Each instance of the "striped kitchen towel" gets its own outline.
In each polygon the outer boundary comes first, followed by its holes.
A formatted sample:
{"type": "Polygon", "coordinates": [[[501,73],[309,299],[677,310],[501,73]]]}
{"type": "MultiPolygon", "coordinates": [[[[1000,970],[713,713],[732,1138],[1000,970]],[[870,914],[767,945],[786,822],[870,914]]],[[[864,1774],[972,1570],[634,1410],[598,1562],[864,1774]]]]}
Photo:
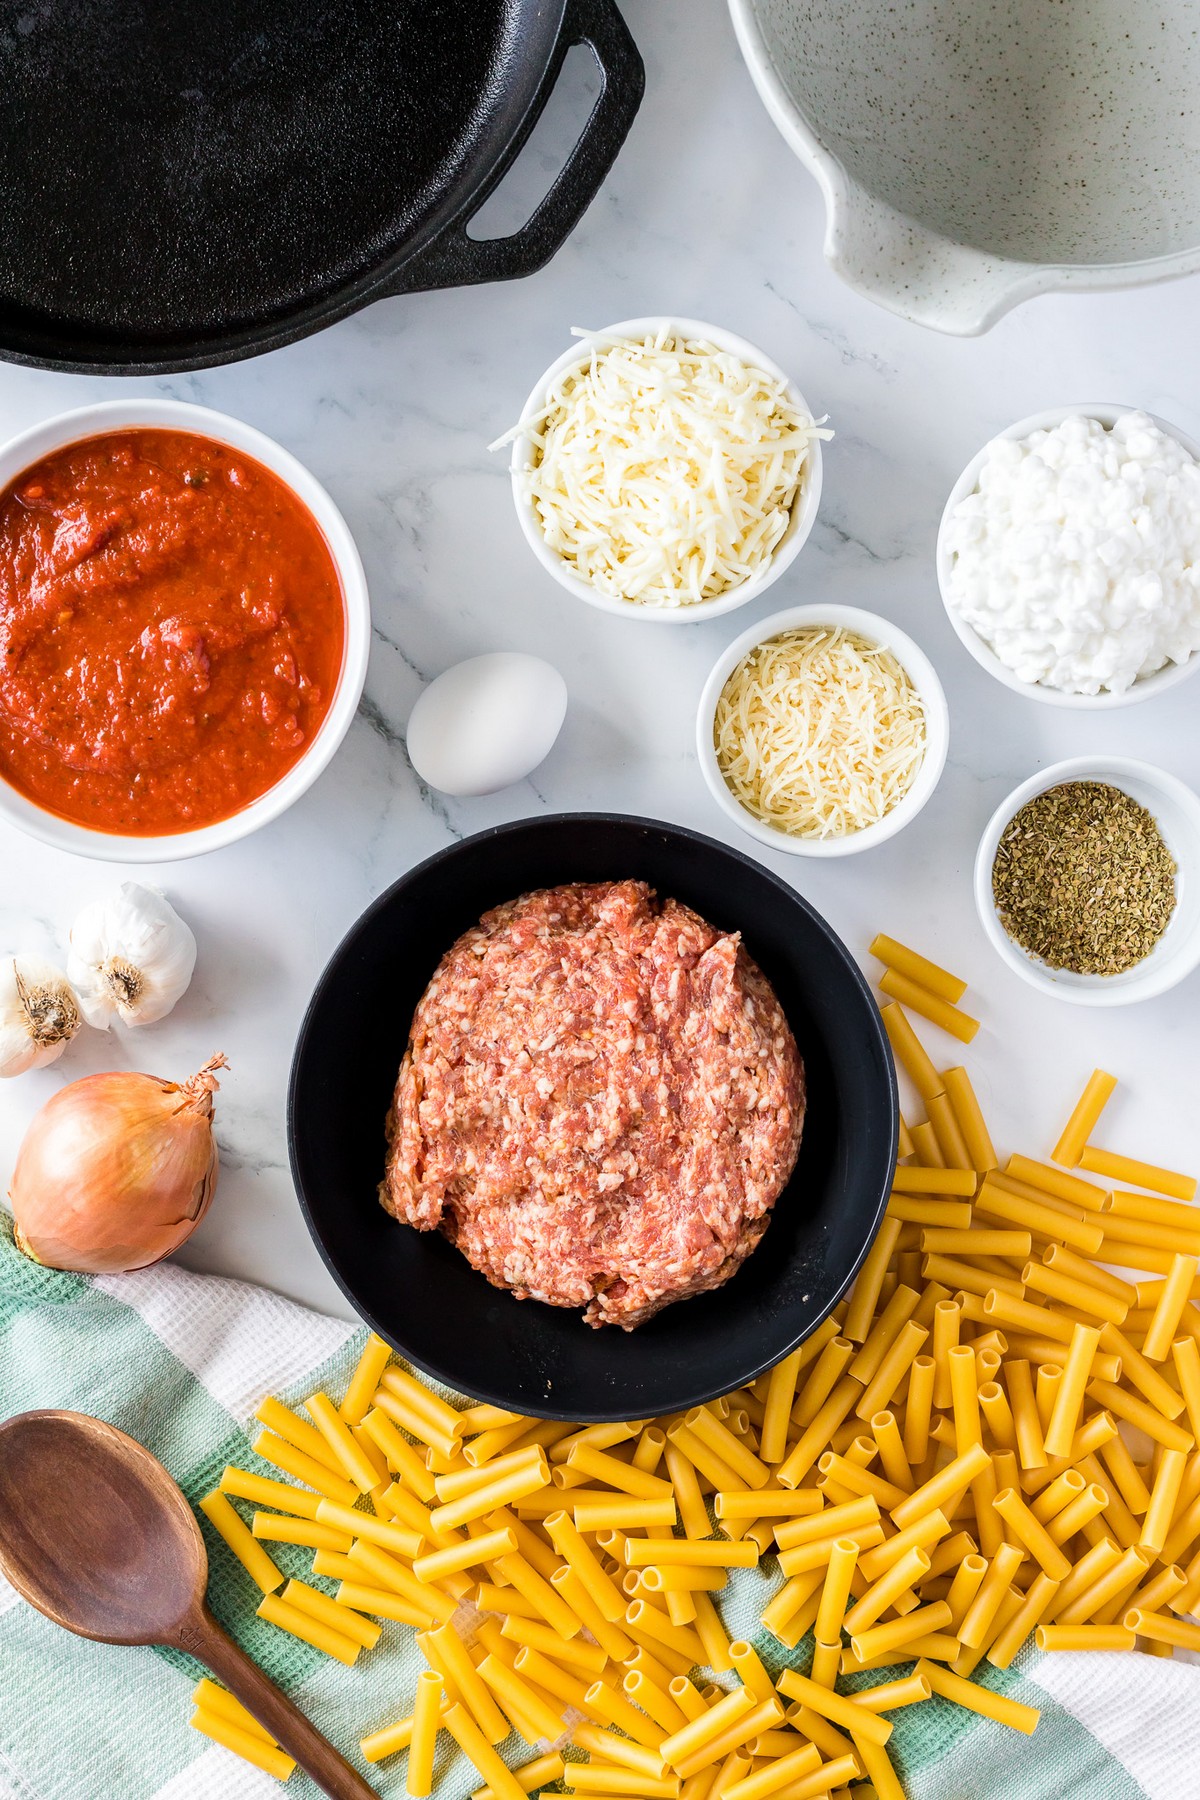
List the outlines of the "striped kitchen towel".
{"type": "MultiPolygon", "coordinates": [[[[273,1474],[250,1450],[253,1411],[268,1392],[296,1404],[318,1387],[339,1397],[364,1340],[363,1332],[238,1282],[194,1275],[169,1264],[125,1276],[87,1278],[39,1268],[14,1250],[8,1216],[0,1214],[0,1417],[34,1407],[71,1407],[113,1422],[157,1453],[193,1501],[212,1488],[227,1461],[273,1474]]],[[[1042,1709],[1042,1722],[1030,1739],[965,1713],[937,1699],[897,1712],[891,1746],[911,1800],[1200,1800],[1200,1668],[1138,1655],[1039,1655],[1027,1649],[1014,1670],[982,1679],[1042,1709]]],[[[184,1656],[165,1651],[108,1647],[75,1639],[29,1608],[0,1579],[0,1800],[270,1800],[279,1784],[189,1730],[189,1694],[200,1670],[184,1656]]],[[[258,1590],[204,1523],[211,1565],[210,1600],[216,1616],[359,1768],[359,1737],[409,1712],[420,1658],[409,1627],[388,1624],[378,1647],[348,1670],[255,1617],[258,1590]]],[[[730,1634],[750,1635],[779,1576],[751,1570],[740,1574],[722,1599],[730,1634]]],[[[479,1780],[441,1737],[437,1800],[464,1800],[479,1780]]],[[[365,1772],[382,1797],[403,1794],[404,1756],[365,1772]]],[[[274,1544],[271,1552],[288,1573],[314,1581],[305,1552],[274,1544]]],[[[772,1668],[781,1665],[780,1646],[764,1634],[754,1640],[772,1668]]],[[[317,1790],[297,1771],[284,1792],[309,1800],[317,1790]]],[[[504,1751],[516,1763],[532,1753],[514,1737],[504,1751]]],[[[788,1658],[805,1668],[810,1645],[788,1658]]]]}

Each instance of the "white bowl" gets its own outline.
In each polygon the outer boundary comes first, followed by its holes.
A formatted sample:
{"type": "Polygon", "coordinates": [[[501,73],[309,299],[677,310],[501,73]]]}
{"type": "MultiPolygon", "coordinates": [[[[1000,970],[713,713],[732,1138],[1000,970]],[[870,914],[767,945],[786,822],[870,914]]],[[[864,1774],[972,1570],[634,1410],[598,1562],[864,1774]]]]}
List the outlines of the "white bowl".
{"type": "Polygon", "coordinates": [[[128,399],[100,403],[61,414],[26,431],[0,447],[0,490],[45,456],[79,440],[122,429],[157,428],[191,433],[225,443],[262,463],[296,495],[318,523],[339,573],[345,609],[345,638],[341,671],[331,704],[314,739],[284,777],[252,803],[229,818],[201,828],[156,836],[126,835],[96,831],[48,812],[0,778],[0,818],[57,849],[114,863],[149,864],[186,858],[229,845],[277,818],[307,790],[330,762],[354,718],[365,680],[371,629],[369,595],[360,556],[346,523],[325,489],[295,457],[260,431],[226,414],[193,404],[164,399],[128,399]]]}
{"type": "Polygon", "coordinates": [[[725,814],[759,843],[790,854],[822,858],[842,857],[876,847],[899,832],[921,811],[936,787],[945,765],[949,738],[949,712],[943,689],[932,663],[912,639],[889,620],[861,609],[842,605],[806,605],[780,611],[742,633],[723,653],[705,683],[697,714],[697,750],[702,774],[715,801],[725,814]],[[926,747],[923,761],[909,790],[882,820],[857,832],[829,839],[803,839],[760,821],[736,799],[721,773],[712,738],[718,700],[730,675],[747,654],[758,645],[786,631],[813,626],[837,626],[888,648],[905,670],[925,707],[926,747]]]}
{"type": "MultiPolygon", "coordinates": [[[[537,514],[523,490],[523,479],[533,464],[534,450],[531,435],[523,430],[513,441],[510,466],[514,501],[521,529],[539,561],[563,588],[586,603],[611,614],[644,622],[687,625],[722,615],[750,602],[774,583],[795,558],[814,527],[822,485],[821,440],[811,439],[806,467],[787,528],[761,573],[709,600],[681,606],[640,604],[609,596],[581,578],[547,544],[537,514]]],[[[536,417],[545,408],[548,389],[567,371],[586,362],[594,340],[637,339],[666,330],[679,337],[706,340],[785,383],[792,405],[810,417],[815,417],[806,400],[778,365],[747,341],[717,327],[687,318],[655,316],[626,320],[578,340],[555,361],[532,390],[521,412],[522,421],[536,417]]]]}
{"type": "Polygon", "coordinates": [[[995,950],[1014,972],[1040,992],[1080,1005],[1102,1007],[1130,1004],[1165,993],[1200,965],[1200,798],[1176,777],[1140,761],[1118,756],[1085,756],[1065,760],[1043,770],[1016,788],[994,812],[981,838],[974,869],[974,898],[983,927],[995,950]],[[1096,781],[1120,788],[1152,814],[1177,865],[1177,903],[1170,925],[1148,957],[1121,975],[1101,976],[1054,970],[1013,942],[1001,923],[992,894],[992,871],[1000,838],[1014,815],[1035,796],[1067,781],[1096,781]]]}
{"type": "MultiPolygon", "coordinates": [[[[979,665],[1014,692],[1051,705],[1079,710],[1100,710],[1131,705],[1163,693],[1189,677],[1200,664],[1200,657],[1194,655],[1184,664],[1172,664],[1137,681],[1123,692],[1086,695],[1064,692],[1042,684],[1024,681],[1005,665],[982,637],[958,614],[949,597],[950,558],[945,545],[948,522],[956,506],[977,488],[980,471],[990,448],[998,438],[1021,439],[1038,430],[1055,428],[1070,416],[1093,418],[1110,430],[1119,418],[1138,408],[1107,402],[1089,402],[1048,409],[1022,419],[1000,432],[976,453],[950,492],[939,527],[936,554],[938,582],[944,608],[957,637],[979,665]]],[[[1172,423],[1148,413],[1155,424],[1200,462],[1200,445],[1172,423]]]]}

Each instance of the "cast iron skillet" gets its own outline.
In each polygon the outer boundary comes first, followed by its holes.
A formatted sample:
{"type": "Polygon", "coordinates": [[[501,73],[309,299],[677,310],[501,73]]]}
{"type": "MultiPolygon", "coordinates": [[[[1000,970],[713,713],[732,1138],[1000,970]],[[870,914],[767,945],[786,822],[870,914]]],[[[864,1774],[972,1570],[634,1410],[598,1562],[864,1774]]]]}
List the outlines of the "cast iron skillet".
{"type": "Polygon", "coordinates": [[[293,1174],[309,1228],[336,1281],[369,1324],[421,1368],[463,1393],[529,1414],[585,1420],[638,1419],[697,1404],[748,1380],[789,1352],[827,1316],[855,1274],[883,1214],[895,1159],[898,1113],[892,1065],[881,1020],[861,973],[832,930],[794,890],[745,856],[690,830],[639,818],[581,814],[529,819],[469,838],[416,867],[379,898],[345,937],[317,987],[301,1030],[291,1076],[288,1125],[293,1174]],[[723,1288],[672,1306],[633,1332],[585,1326],[577,1312],[517,1299],[489,1285],[438,1233],[419,1233],[386,1215],[376,1197],[385,1157],[383,1126],[412,1011],[441,955],[486,909],[528,890],[571,880],[639,878],[691,905],[718,926],[738,929],[779,995],[807,1065],[808,1111],[798,1165],[759,1247],[723,1288]]]}
{"type": "Polygon", "coordinates": [[[138,5],[0,0],[0,357],[80,373],[148,373],[204,367],[261,352],[305,335],[384,295],[525,275],[542,266],[570,233],[601,184],[635,115],[645,83],[640,57],[612,0],[184,0],[148,0],[138,5]],[[540,116],[570,46],[587,43],[600,65],[602,92],[563,171],[524,228],[507,238],[476,242],[466,234],[471,217],[505,172],[540,116]]]}

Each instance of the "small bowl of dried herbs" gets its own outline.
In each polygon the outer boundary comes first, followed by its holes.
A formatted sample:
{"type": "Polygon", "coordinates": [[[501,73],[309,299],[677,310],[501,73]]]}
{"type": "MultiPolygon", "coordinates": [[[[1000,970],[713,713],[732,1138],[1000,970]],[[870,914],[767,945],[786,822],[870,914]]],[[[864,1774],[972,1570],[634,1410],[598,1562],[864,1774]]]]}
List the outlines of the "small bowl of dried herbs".
{"type": "Polygon", "coordinates": [[[1072,758],[1043,770],[1016,789],[994,813],[981,839],[974,871],[975,900],[984,929],[997,952],[1018,975],[1043,992],[1085,1006],[1125,1005],[1164,993],[1200,965],[1200,798],[1179,779],[1146,763],[1118,756],[1072,758]]]}

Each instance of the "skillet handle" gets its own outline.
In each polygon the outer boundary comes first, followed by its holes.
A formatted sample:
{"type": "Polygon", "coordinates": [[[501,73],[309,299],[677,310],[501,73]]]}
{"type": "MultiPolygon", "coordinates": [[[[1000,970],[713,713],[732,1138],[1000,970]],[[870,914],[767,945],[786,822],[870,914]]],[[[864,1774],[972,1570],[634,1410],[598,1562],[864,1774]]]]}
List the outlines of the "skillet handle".
{"type": "Polygon", "coordinates": [[[468,214],[458,216],[378,290],[382,294],[399,294],[520,277],[542,268],[566,241],[600,188],[632,124],[645,90],[644,64],[630,33],[613,0],[567,0],[563,23],[547,75],[512,148],[468,214]],[[585,43],[596,58],[602,80],[601,92],[562,170],[527,222],[510,236],[478,240],[467,236],[467,225],[515,160],[548,102],[569,49],[585,43]]]}

